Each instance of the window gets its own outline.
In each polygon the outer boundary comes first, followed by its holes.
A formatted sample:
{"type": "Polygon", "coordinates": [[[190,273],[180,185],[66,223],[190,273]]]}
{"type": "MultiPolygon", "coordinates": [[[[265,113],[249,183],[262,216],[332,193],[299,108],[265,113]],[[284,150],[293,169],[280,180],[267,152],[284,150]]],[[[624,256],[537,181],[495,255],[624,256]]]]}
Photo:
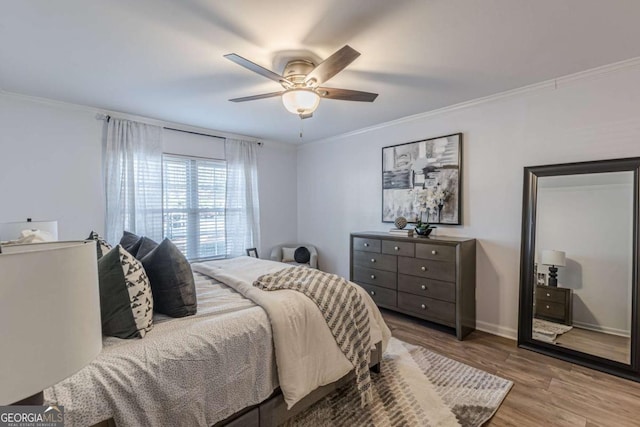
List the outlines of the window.
{"type": "Polygon", "coordinates": [[[226,253],[225,226],[226,161],[177,155],[163,154],[163,227],[164,237],[169,238],[185,255],[191,261],[202,259],[224,257],[226,253]]]}

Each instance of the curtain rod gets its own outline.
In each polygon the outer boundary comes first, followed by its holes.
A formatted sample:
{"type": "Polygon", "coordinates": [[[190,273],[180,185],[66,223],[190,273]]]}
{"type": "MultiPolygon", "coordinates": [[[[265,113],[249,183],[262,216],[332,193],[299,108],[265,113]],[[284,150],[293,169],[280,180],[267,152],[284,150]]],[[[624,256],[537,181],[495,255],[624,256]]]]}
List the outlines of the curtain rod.
{"type": "MultiPolygon", "coordinates": [[[[192,134],[221,139],[227,140],[228,138],[194,131],[186,130],[165,126],[161,126],[163,129],[192,134]]],[[[96,116],[97,119],[106,121],[107,123],[111,120],[111,115],[98,113],[96,116]]],[[[256,143],[259,147],[263,146],[263,141],[248,141],[256,143]]],[[[236,138],[231,138],[234,139],[236,138]]]]}
{"type": "Polygon", "coordinates": [[[216,136],[199,132],[185,130],[169,127],[163,127],[163,129],[180,132],[198,135],[205,136],[222,139],[227,139],[224,137],[216,136]]]}

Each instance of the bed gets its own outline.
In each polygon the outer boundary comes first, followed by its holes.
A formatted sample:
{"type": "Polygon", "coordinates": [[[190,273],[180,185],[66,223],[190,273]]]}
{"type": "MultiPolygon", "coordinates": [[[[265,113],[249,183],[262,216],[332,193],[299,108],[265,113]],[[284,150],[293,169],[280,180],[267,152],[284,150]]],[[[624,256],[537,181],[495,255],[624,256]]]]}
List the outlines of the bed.
{"type": "MultiPolygon", "coordinates": [[[[175,319],[154,313],[154,328],[142,339],[126,340],[105,336],[101,354],[89,365],[71,377],[44,391],[46,403],[64,405],[66,426],[186,425],[190,426],[233,425],[275,426],[306,408],[353,377],[349,369],[343,372],[344,361],[311,373],[311,391],[294,384],[295,393],[284,393],[279,375],[287,370],[278,368],[285,356],[274,347],[273,329],[265,309],[238,291],[238,284],[225,275],[231,270],[240,271],[240,276],[249,281],[261,271],[282,269],[284,264],[241,257],[242,260],[217,262],[194,265],[194,271],[205,271],[207,275],[195,272],[198,311],[195,316],[175,319]],[[223,283],[210,272],[217,269],[224,272],[219,277],[233,286],[223,283]]],[[[364,292],[372,321],[371,336],[371,366],[378,365],[390,333],[368,295],[364,292]]],[[[282,294],[295,291],[280,291],[271,294],[282,294]]],[[[320,333],[307,331],[309,337],[320,333]]]]}

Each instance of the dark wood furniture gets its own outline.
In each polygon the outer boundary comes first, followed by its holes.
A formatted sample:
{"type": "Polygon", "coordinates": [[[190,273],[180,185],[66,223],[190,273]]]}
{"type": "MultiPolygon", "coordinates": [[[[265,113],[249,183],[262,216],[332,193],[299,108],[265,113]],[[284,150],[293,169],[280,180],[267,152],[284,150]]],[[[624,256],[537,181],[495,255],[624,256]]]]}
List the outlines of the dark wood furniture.
{"type": "Polygon", "coordinates": [[[525,167],[524,172],[520,277],[520,289],[518,343],[520,347],[625,378],[640,382],[640,324],[639,295],[640,287],[638,283],[639,265],[638,261],[640,236],[640,169],[640,157],[618,159],[525,167]],[[632,172],[633,202],[629,204],[632,210],[632,224],[629,231],[632,237],[632,274],[630,286],[632,304],[631,315],[630,354],[629,363],[626,363],[564,346],[533,339],[532,330],[533,317],[536,312],[534,292],[536,285],[535,269],[538,204],[538,179],[548,177],[564,177],[608,173],[613,172],[632,172]]]}
{"type": "Polygon", "coordinates": [[[456,337],[461,340],[475,329],[476,321],[475,310],[476,239],[436,236],[427,238],[421,237],[403,237],[381,232],[351,233],[351,250],[350,279],[367,290],[376,304],[381,307],[407,314],[456,329],[456,337]]]}
{"type": "Polygon", "coordinates": [[[572,309],[573,305],[572,296],[573,296],[572,289],[537,285],[536,287],[534,316],[537,318],[554,322],[561,322],[568,326],[572,325],[573,320],[572,309]]]}

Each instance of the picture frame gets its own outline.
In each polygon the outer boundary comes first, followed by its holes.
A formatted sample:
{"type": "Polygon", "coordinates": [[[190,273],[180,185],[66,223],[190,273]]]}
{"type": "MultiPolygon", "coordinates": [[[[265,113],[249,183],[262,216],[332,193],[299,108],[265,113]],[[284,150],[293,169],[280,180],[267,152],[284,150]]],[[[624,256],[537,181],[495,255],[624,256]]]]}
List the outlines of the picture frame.
{"type": "Polygon", "coordinates": [[[445,225],[462,225],[462,159],[463,133],[448,135],[384,147],[382,149],[382,222],[394,222],[397,217],[405,217],[411,224],[419,221],[445,225]]]}
{"type": "Polygon", "coordinates": [[[259,258],[257,250],[257,248],[249,248],[247,249],[246,250],[247,256],[257,258],[259,258]]]}

